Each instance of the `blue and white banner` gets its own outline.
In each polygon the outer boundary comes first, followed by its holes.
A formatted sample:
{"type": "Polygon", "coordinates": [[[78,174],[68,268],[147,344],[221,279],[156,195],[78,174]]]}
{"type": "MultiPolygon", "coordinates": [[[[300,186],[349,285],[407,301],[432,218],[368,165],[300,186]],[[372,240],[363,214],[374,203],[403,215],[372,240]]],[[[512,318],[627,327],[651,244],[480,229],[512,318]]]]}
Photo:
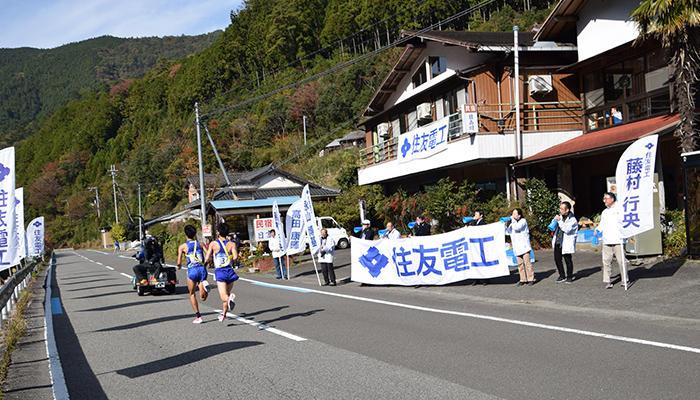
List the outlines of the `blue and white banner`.
{"type": "Polygon", "coordinates": [[[26,243],[24,213],[24,203],[23,188],[17,188],[15,191],[15,213],[16,241],[17,247],[15,255],[14,264],[16,265],[20,263],[20,261],[26,257],[26,243]]]}
{"type": "Polygon", "coordinates": [[[16,249],[17,245],[15,209],[14,205],[15,201],[15,151],[13,147],[0,150],[0,271],[7,269],[14,265],[16,249]]]}
{"type": "Polygon", "coordinates": [[[320,230],[316,219],[312,201],[308,184],[304,186],[301,198],[303,203],[305,230],[311,252],[311,254],[317,253],[320,249],[320,230]]]}
{"type": "Polygon", "coordinates": [[[277,202],[275,200],[273,203],[272,210],[273,228],[276,232],[276,237],[279,242],[282,254],[284,254],[286,250],[286,241],[284,227],[281,217],[277,202]]]}
{"type": "Polygon", "coordinates": [[[448,144],[449,116],[438,120],[400,135],[398,141],[398,153],[397,158],[400,163],[422,158],[426,158],[446,149],[448,144]]]}
{"type": "Polygon", "coordinates": [[[42,257],[44,253],[44,236],[45,234],[44,217],[37,217],[31,221],[27,227],[26,237],[28,250],[27,257],[42,257]]]}
{"type": "Polygon", "coordinates": [[[658,135],[651,135],[637,140],[624,151],[617,165],[616,174],[618,201],[621,208],[620,216],[621,232],[624,239],[652,229],[654,225],[653,212],[654,172],[658,139],[658,135]]]}
{"type": "Polygon", "coordinates": [[[509,275],[509,265],[510,261],[505,252],[505,225],[499,222],[487,225],[467,227],[443,234],[399,239],[383,239],[372,241],[352,238],[351,255],[351,280],[361,283],[383,285],[442,285],[469,279],[483,279],[509,275]]]}
{"type": "Polygon", "coordinates": [[[286,250],[286,255],[292,255],[304,252],[306,247],[305,232],[304,228],[305,222],[303,216],[303,210],[304,208],[303,199],[300,198],[291,205],[287,211],[286,216],[286,235],[288,239],[286,250]]]}

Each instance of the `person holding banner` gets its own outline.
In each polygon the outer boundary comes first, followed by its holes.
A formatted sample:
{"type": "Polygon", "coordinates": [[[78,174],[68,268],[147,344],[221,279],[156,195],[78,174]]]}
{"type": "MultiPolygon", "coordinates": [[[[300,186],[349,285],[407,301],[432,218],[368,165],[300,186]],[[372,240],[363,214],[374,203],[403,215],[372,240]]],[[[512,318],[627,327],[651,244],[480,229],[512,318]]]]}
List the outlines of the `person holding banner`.
{"type": "Polygon", "coordinates": [[[218,318],[221,323],[225,320],[228,311],[232,311],[235,306],[235,296],[232,292],[233,283],[239,278],[232,267],[233,260],[237,260],[238,256],[237,250],[234,243],[225,238],[229,233],[229,228],[226,223],[222,223],[217,226],[218,239],[209,245],[205,259],[207,262],[213,258],[215,269],[215,278],[222,303],[222,311],[218,318]]]}
{"type": "Polygon", "coordinates": [[[275,266],[276,274],[276,279],[289,279],[285,274],[285,269],[282,263],[283,251],[280,241],[277,237],[275,229],[271,229],[269,232],[270,236],[268,243],[268,246],[272,254],[273,260],[275,266]]]}
{"type": "Polygon", "coordinates": [[[360,233],[359,238],[365,240],[373,240],[374,236],[374,232],[372,231],[371,224],[370,220],[366,219],[365,219],[363,220],[362,221],[362,229],[360,233]]]}
{"type": "Polygon", "coordinates": [[[187,263],[187,275],[188,277],[187,284],[190,302],[196,317],[192,322],[194,324],[201,324],[202,320],[195,293],[195,287],[199,287],[200,296],[202,301],[206,301],[210,289],[207,280],[208,275],[207,270],[203,263],[204,257],[204,251],[200,243],[196,240],[196,227],[187,224],[184,228],[184,232],[188,240],[179,246],[177,258],[177,268],[181,270],[183,255],[187,263]]]}
{"type": "Polygon", "coordinates": [[[322,274],[324,279],[324,283],[323,286],[336,286],[336,278],[333,265],[334,257],[334,252],[336,244],[334,240],[329,237],[326,229],[321,229],[321,233],[319,257],[319,261],[321,265],[322,274]]]}
{"type": "Polygon", "coordinates": [[[393,223],[389,221],[386,225],[385,234],[384,232],[383,238],[392,239],[400,239],[401,237],[401,233],[397,230],[395,229],[393,223]]]}
{"type": "Polygon", "coordinates": [[[565,283],[569,284],[573,282],[573,263],[572,256],[575,252],[576,242],[578,231],[578,222],[575,216],[571,211],[571,205],[568,201],[560,202],[560,213],[554,217],[556,224],[552,241],[552,246],[554,250],[554,257],[559,276],[555,283],[565,283]],[[566,272],[563,268],[562,258],[566,264],[566,272]]]}
{"type": "Polygon", "coordinates": [[[625,257],[620,227],[620,213],[616,201],[616,195],[611,192],[606,192],[603,197],[603,201],[607,209],[602,210],[600,224],[595,228],[596,233],[601,232],[603,241],[602,246],[603,280],[604,288],[609,289],[613,288],[613,283],[611,282],[612,266],[612,260],[615,256],[619,268],[622,280],[624,280],[622,268],[623,257],[625,257]]]}
{"type": "Polygon", "coordinates": [[[531,245],[528,225],[526,220],[522,215],[522,211],[519,207],[512,210],[512,216],[511,220],[506,228],[506,235],[510,235],[513,253],[516,257],[518,266],[519,277],[519,281],[516,286],[520,287],[526,285],[531,286],[535,284],[534,271],[530,257],[531,245]]]}

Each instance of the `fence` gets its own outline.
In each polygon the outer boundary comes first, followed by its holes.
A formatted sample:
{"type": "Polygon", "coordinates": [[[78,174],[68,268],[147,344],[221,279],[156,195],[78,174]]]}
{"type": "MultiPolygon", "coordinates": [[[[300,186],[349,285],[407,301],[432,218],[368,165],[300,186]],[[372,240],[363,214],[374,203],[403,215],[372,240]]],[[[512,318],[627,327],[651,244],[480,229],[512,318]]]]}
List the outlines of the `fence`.
{"type": "Polygon", "coordinates": [[[38,258],[33,259],[27,259],[25,266],[18,270],[5,281],[0,288],[0,306],[2,306],[0,327],[6,320],[10,318],[18,300],[22,292],[27,286],[31,278],[31,274],[42,261],[38,258]]]}

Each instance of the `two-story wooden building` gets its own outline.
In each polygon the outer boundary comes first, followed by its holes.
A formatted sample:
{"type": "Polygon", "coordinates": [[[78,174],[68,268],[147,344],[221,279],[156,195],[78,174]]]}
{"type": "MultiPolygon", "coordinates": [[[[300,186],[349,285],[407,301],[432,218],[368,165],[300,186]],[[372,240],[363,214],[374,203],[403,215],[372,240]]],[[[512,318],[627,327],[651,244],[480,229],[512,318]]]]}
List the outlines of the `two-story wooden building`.
{"type": "Polygon", "coordinates": [[[608,1],[598,0],[562,0],[555,7],[535,37],[536,41],[563,41],[577,44],[578,61],[558,71],[573,74],[583,103],[583,117],[581,123],[583,135],[550,148],[516,163],[516,174],[521,177],[535,176],[544,177],[550,186],[558,188],[561,197],[568,197],[574,201],[577,214],[591,216],[602,210],[601,196],[608,188],[619,158],[626,147],[635,140],[646,135],[660,134],[660,141],[656,170],[659,176],[659,205],[661,212],[667,208],[678,208],[682,206],[682,175],[678,142],[672,134],[679,121],[678,114],[671,114],[671,96],[669,88],[670,69],[667,56],[659,43],[654,40],[640,42],[638,28],[629,16],[640,2],[631,0],[608,1]]]}
{"type": "Polygon", "coordinates": [[[364,113],[363,126],[366,132],[366,146],[362,153],[362,165],[358,172],[359,184],[382,184],[388,193],[400,188],[410,192],[420,191],[443,177],[450,177],[457,182],[465,180],[476,183],[483,193],[505,192],[509,197],[517,195],[511,172],[513,163],[581,135],[582,130],[578,80],[560,69],[576,62],[576,46],[560,42],[534,41],[534,33],[518,32],[519,76],[514,73],[514,32],[432,31],[418,34],[405,44],[402,54],[371,100],[364,113]],[[445,147],[428,157],[401,162],[399,152],[407,150],[399,145],[399,139],[436,121],[443,121],[448,127],[445,147]],[[520,130],[516,132],[516,116],[515,83],[519,86],[520,130]]]}

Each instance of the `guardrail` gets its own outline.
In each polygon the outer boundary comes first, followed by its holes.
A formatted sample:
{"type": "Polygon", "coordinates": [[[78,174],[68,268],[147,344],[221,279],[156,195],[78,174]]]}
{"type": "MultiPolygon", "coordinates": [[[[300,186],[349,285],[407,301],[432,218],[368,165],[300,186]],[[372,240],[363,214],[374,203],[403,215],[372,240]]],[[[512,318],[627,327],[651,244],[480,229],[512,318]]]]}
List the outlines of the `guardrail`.
{"type": "Polygon", "coordinates": [[[26,288],[31,278],[31,274],[40,263],[40,259],[36,258],[27,261],[24,267],[19,269],[4,282],[0,288],[0,307],[2,307],[0,325],[1,326],[6,320],[10,318],[22,291],[26,288]]]}

